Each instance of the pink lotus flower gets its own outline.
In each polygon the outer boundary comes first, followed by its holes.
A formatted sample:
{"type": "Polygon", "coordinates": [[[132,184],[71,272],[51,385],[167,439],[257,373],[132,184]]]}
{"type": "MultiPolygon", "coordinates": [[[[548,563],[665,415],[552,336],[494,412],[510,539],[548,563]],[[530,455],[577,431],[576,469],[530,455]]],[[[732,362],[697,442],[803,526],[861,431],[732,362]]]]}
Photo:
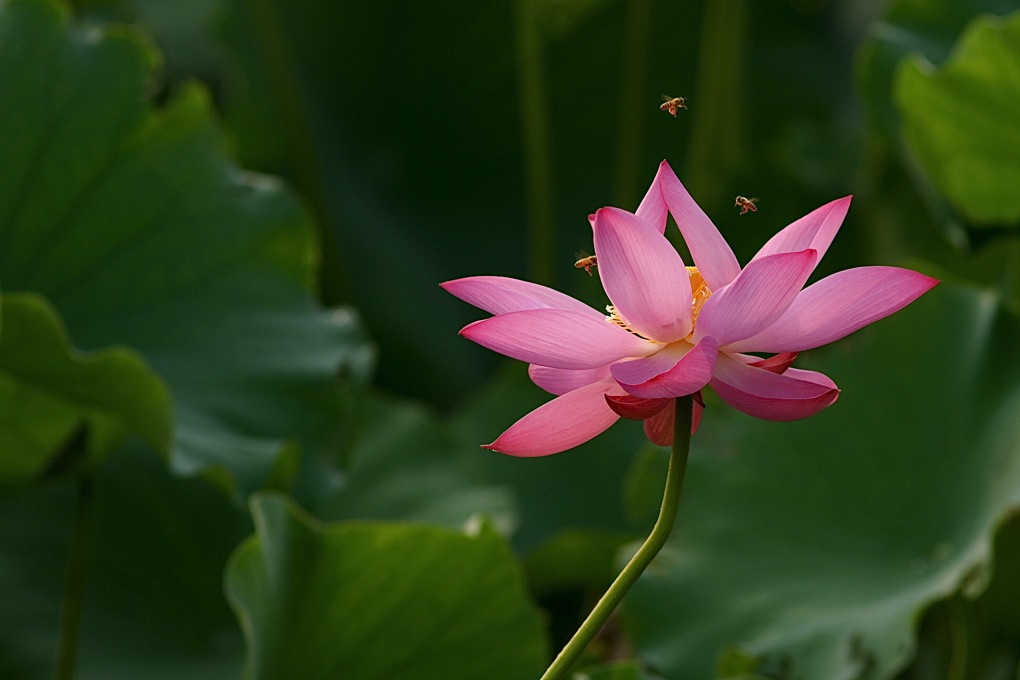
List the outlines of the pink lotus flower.
{"type": "MultiPolygon", "coordinates": [[[[467,325],[460,333],[487,348],[529,363],[532,381],[557,397],[523,417],[486,448],[516,456],[543,456],[573,448],[603,432],[620,417],[643,420],[646,435],[658,445],[671,443],[675,397],[697,394],[708,384],[724,402],[752,416],[781,422],[811,416],[836,401],[840,390],[822,373],[790,368],[797,353],[835,341],[906,306],[938,283],[936,279],[905,269],[877,265],[845,270],[803,287],[843,222],[852,197],[832,201],[793,223],[771,238],[743,269],[725,240],[664,161],[635,214],[611,206],[597,211],[592,220],[598,273],[610,302],[608,316],[567,295],[533,283],[496,276],[467,277],[441,284],[447,291],[495,316],[467,325]],[[664,235],[668,212],[674,216],[697,266],[687,267],[664,235]],[[773,355],[765,360],[748,352],[773,355]]],[[[693,426],[696,430],[702,407],[696,397],[693,426]]]]}

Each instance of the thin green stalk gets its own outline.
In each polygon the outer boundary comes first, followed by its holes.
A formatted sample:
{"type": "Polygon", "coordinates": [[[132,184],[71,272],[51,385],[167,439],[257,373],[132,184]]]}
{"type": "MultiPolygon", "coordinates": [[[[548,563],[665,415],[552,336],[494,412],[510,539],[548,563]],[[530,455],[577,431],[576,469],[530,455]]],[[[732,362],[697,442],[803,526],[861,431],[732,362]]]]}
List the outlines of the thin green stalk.
{"type": "Polygon", "coordinates": [[[627,6],[627,13],[622,61],[623,75],[620,92],[616,153],[614,199],[613,205],[624,206],[636,206],[641,197],[639,174],[643,121],[647,119],[646,112],[650,102],[656,103],[659,93],[652,94],[653,99],[649,100],[649,94],[646,90],[648,39],[652,21],[652,0],[632,0],[627,6]]]}
{"type": "Polygon", "coordinates": [[[95,542],[97,519],[97,507],[94,476],[86,472],[78,482],[75,521],[62,600],[55,673],[56,680],[71,680],[74,674],[76,653],[86,588],[88,570],[95,542]]]}
{"type": "Polygon", "coordinates": [[[704,5],[697,59],[696,87],[690,101],[690,144],[684,165],[689,168],[698,168],[698,172],[684,175],[685,186],[701,205],[710,205],[725,193],[722,184],[725,174],[747,162],[749,146],[745,140],[746,107],[742,104],[746,73],[745,54],[750,32],[750,11],[747,0],[709,0],[704,5]]]}
{"type": "Polygon", "coordinates": [[[544,674],[541,680],[558,680],[565,678],[570,669],[616,608],[629,590],[664,546],[674,526],[682,492],[690,446],[692,411],[692,395],[676,399],[673,444],[667,475],[663,499],[658,518],[647,539],[628,562],[572,638],[564,647],[544,674]]]}
{"type": "Polygon", "coordinates": [[[524,157],[529,215],[529,275],[532,280],[548,285],[552,283],[553,269],[554,228],[551,148],[547,105],[546,101],[542,52],[542,37],[539,30],[535,0],[517,0],[517,52],[522,130],[524,142],[524,157]]]}

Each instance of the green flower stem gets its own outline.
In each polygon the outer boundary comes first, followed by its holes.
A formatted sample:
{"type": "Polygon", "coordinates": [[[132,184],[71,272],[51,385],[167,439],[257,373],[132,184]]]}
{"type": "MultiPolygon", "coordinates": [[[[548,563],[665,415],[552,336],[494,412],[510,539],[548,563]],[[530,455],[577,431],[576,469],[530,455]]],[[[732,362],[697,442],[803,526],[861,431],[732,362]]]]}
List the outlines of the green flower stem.
{"type": "Polygon", "coordinates": [[[55,674],[56,680],[71,680],[74,674],[77,645],[85,594],[88,570],[95,542],[97,519],[97,506],[95,490],[95,480],[92,474],[86,472],[78,482],[76,514],[62,601],[55,674]]]}
{"type": "Polygon", "coordinates": [[[544,674],[541,680],[558,680],[564,678],[572,666],[598,632],[629,590],[664,546],[674,526],[681,496],[689,452],[692,415],[692,395],[676,399],[673,444],[662,503],[659,516],[647,539],[628,562],[572,638],[564,647],[544,674]]]}

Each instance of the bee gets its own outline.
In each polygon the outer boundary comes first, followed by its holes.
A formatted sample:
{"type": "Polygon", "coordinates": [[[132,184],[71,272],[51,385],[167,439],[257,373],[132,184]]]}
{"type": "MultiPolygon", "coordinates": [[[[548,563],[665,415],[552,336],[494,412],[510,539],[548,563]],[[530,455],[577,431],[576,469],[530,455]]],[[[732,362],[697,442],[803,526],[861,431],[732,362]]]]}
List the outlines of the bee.
{"type": "Polygon", "coordinates": [[[592,276],[591,268],[597,266],[597,257],[593,255],[591,256],[587,256],[577,260],[574,265],[577,269],[583,269],[587,272],[589,276],[592,276]]]}
{"type": "Polygon", "coordinates": [[[759,200],[757,197],[749,199],[742,196],[737,196],[735,200],[735,207],[740,207],[741,209],[740,214],[743,215],[749,211],[754,212],[758,211],[755,201],[759,200]]]}
{"type": "Polygon", "coordinates": [[[660,106],[660,110],[667,112],[675,118],[679,108],[687,109],[686,103],[684,97],[676,97],[672,98],[667,95],[661,95],[664,101],[660,106]]]}

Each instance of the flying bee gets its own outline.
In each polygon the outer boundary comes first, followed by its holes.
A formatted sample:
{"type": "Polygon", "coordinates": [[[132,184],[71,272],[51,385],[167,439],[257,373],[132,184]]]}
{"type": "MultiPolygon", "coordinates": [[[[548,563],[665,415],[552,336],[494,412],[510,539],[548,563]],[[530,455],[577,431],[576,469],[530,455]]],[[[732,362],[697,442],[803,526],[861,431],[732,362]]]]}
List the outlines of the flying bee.
{"type": "Polygon", "coordinates": [[[583,269],[587,272],[589,276],[592,276],[591,268],[597,266],[597,257],[593,255],[591,256],[587,256],[577,260],[574,264],[575,268],[583,269]]]}
{"type": "Polygon", "coordinates": [[[748,211],[757,212],[758,208],[754,202],[759,200],[757,197],[749,199],[742,196],[737,196],[735,200],[735,207],[741,207],[740,215],[746,214],[748,211]]]}
{"type": "Polygon", "coordinates": [[[660,110],[667,112],[674,117],[676,117],[679,108],[687,109],[686,103],[684,97],[676,97],[672,98],[667,95],[661,95],[664,101],[660,106],[660,110]]]}

